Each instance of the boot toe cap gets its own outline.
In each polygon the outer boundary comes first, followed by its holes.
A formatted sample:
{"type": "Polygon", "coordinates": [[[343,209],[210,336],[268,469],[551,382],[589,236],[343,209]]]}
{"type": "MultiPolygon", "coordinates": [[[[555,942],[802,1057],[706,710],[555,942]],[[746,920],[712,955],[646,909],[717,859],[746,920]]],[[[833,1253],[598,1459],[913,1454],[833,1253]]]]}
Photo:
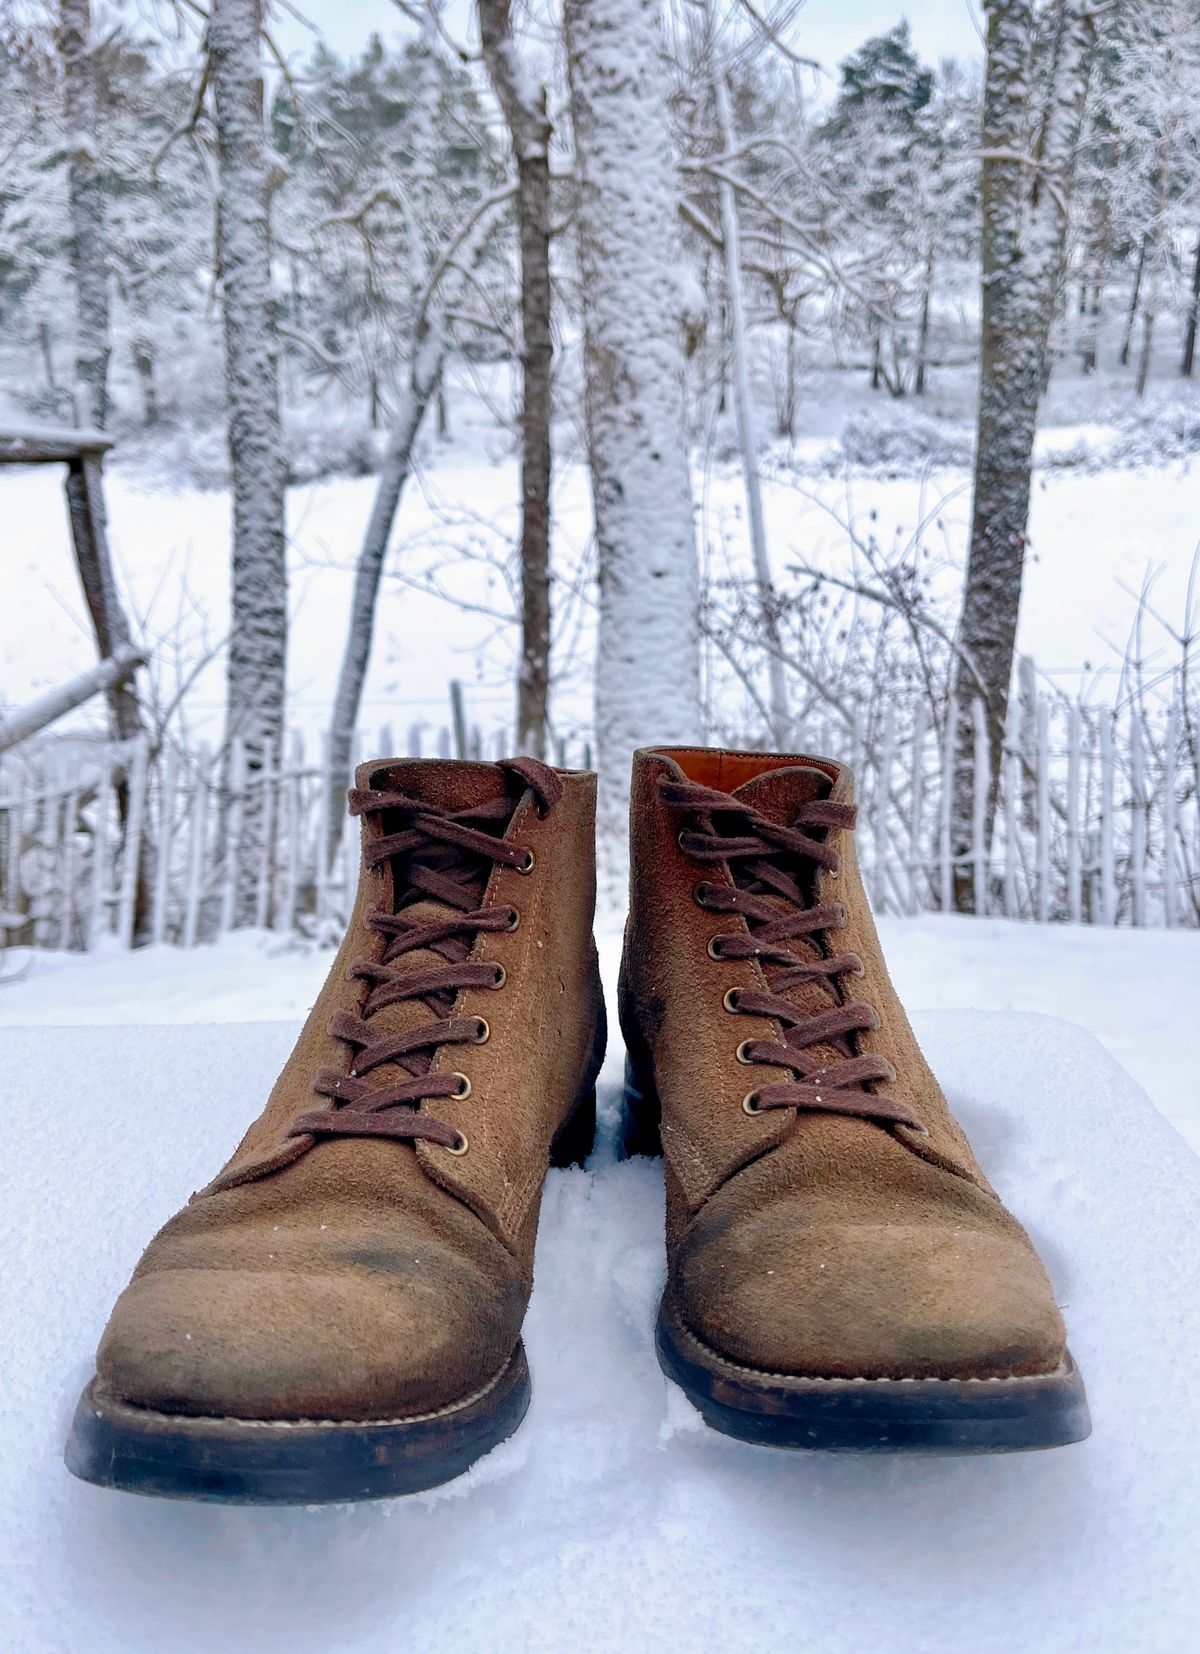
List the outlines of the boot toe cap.
{"type": "Polygon", "coordinates": [[[1059,1366],[1065,1351],[1064,1327],[1040,1261],[1024,1237],[982,1228],[886,1222],[810,1224],[770,1211],[735,1229],[682,1250],[672,1286],[679,1311],[689,1329],[724,1359],[762,1371],[830,1378],[993,1378],[1048,1372],[1059,1366]]]}
{"type": "Polygon", "coordinates": [[[454,1405],[494,1378],[515,1347],[520,1321],[520,1289],[500,1293],[457,1263],[437,1264],[407,1255],[412,1269],[398,1280],[395,1261],[376,1256],[337,1271],[171,1268],[140,1274],[118,1301],[98,1352],[97,1375],[108,1391],[129,1404],[177,1414],[258,1419],[321,1418],[347,1420],[413,1416],[454,1405]]]}

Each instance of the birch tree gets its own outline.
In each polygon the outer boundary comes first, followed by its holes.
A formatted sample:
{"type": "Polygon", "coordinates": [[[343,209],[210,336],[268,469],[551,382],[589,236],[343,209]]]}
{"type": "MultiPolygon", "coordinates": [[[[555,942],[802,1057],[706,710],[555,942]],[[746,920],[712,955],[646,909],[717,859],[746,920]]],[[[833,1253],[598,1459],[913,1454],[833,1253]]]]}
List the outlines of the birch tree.
{"type": "Polygon", "coordinates": [[[545,88],[532,80],[521,63],[512,30],[509,0],[479,0],[481,44],[489,76],[509,129],[517,170],[517,200],[521,267],[522,381],[521,424],[521,562],[522,629],[517,701],[517,752],[545,758],[551,638],[550,506],[552,471],[551,430],[552,394],[550,122],[545,88]]]}
{"type": "Polygon", "coordinates": [[[658,0],[567,0],[565,13],[578,188],[579,251],[585,332],[586,409],[599,578],[599,610],[594,719],[600,771],[599,843],[606,877],[615,890],[621,879],[631,756],[637,746],[653,741],[695,742],[701,734],[698,645],[698,576],[685,419],[682,296],[678,282],[677,188],[661,61],[658,0]]]}
{"type": "MultiPolygon", "coordinates": [[[[1082,124],[1094,37],[1093,0],[989,0],[982,167],[982,349],[972,522],[959,641],[971,669],[961,663],[956,675],[959,740],[953,806],[953,848],[959,859],[969,855],[972,827],[971,703],[982,690],[987,722],[991,779],[985,832],[991,832],[1013,661],[1023,573],[1036,420],[1047,371],[1047,351],[1063,265],[1074,159],[1082,124]]],[[[973,901],[970,869],[960,860],[955,903],[968,909],[973,901]]]]}
{"type": "MultiPolygon", "coordinates": [[[[277,345],[271,275],[270,201],[272,181],[264,127],[263,88],[259,56],[261,0],[212,0],[209,24],[209,73],[217,129],[219,181],[218,246],[225,345],[229,448],[233,490],[232,597],[227,672],[226,741],[243,741],[249,773],[262,768],[279,749],[284,724],[287,638],[287,585],[285,543],[285,462],[281,434],[277,345]]],[[[252,789],[243,813],[234,922],[249,923],[255,914],[257,856],[264,827],[258,789],[252,789]]]]}
{"type": "Polygon", "coordinates": [[[69,247],[75,297],[75,342],[77,409],[84,422],[101,431],[108,421],[108,371],[110,354],[109,261],[105,225],[104,197],[97,152],[96,90],[90,0],[59,0],[58,48],[62,67],[64,116],[67,138],[70,235],[69,247]]]}

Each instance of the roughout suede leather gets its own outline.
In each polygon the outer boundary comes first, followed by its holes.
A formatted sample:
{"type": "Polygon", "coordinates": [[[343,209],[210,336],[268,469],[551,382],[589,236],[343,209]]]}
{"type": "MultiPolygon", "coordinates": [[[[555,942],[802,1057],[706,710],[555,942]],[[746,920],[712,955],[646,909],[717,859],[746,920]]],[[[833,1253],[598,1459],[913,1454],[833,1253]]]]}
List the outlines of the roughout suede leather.
{"type": "MultiPolygon", "coordinates": [[[[126,1402],[167,1412],[255,1419],[372,1419],[414,1416],[453,1406],[492,1382],[516,1347],[532,1281],[533,1246],[550,1145],[586,1081],[602,1003],[593,936],[595,776],[559,770],[564,796],[543,819],[527,794],[504,836],[535,851],[530,874],[496,866],[483,902],[520,911],[517,930],[478,936],[472,957],[505,965],[504,987],[462,991],[454,1015],[486,1017],[492,1030],[485,1044],[442,1047],[433,1066],[463,1073],[473,1082],[469,1098],[427,1105],[470,1140],[462,1157],[428,1142],[286,1136],[292,1121],[322,1105],[309,1088],[318,1068],[347,1069],[349,1050],[327,1032],[334,1010],[358,1011],[367,987],[346,974],[357,958],[379,959],[386,939],[363,923],[368,911],[393,907],[392,869],[363,870],[355,911],[325,986],[267,1103],[223,1172],[155,1236],[115,1308],[96,1358],[101,1383],[126,1402]]],[[[504,794],[504,774],[490,764],[394,760],[361,766],[356,785],[400,791],[460,810],[504,794]]],[[[397,1032],[429,1017],[420,1001],[383,1007],[370,1021],[381,1032],[397,1032]]],[[[386,831],[380,815],[363,817],[364,843],[386,831]]],[[[416,951],[404,957],[414,970],[433,956],[416,951]]],[[[381,1081],[398,1072],[388,1065],[374,1071],[381,1081]]]]}
{"type": "MultiPolygon", "coordinates": [[[[788,1080],[787,1070],[738,1062],[739,1041],[780,1037],[776,1022],[725,1010],[725,991],[766,985],[759,961],[711,960],[709,939],[747,929],[744,918],[701,909],[693,896],[697,882],[733,883],[726,863],[690,859],[676,840],[691,819],[662,803],[659,780],[689,780],[742,797],[770,819],[789,823],[814,796],[853,802],[853,779],[845,766],[827,759],[663,748],[635,754],[631,806],[631,897],[620,983],[621,1024],[636,1065],[652,1074],[660,1098],[667,1181],[668,1299],[688,1330],[721,1359],[770,1373],[837,1378],[1004,1377],[1053,1371],[1065,1356],[1065,1333],[1045,1272],[1027,1236],[988,1185],[913,1036],[889,978],[859,872],[852,831],[830,832],[841,861],[838,872],[814,877],[813,900],[843,904],[848,922],[830,936],[826,952],[856,953],[865,972],[838,981],[838,1000],[857,999],[876,1008],[881,1027],[856,1037],[858,1051],[880,1053],[894,1065],[897,1081],[873,1087],[912,1105],[929,1132],[829,1113],[781,1110],[747,1116],[741,1101],[752,1088],[788,1080]]],[[[814,1013],[832,1004],[819,982],[788,990],[791,1001],[814,1013]]]]}

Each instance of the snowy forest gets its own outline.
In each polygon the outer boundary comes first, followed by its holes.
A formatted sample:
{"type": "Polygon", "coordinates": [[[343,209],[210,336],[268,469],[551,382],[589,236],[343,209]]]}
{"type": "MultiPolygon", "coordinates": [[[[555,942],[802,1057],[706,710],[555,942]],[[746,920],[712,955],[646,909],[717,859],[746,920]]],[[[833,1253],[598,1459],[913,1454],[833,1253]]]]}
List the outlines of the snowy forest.
{"type": "Polygon", "coordinates": [[[334,935],[353,886],[342,796],[355,760],[382,750],[547,756],[600,770],[602,857],[617,900],[630,752],[649,741],[694,740],[840,754],[858,770],[871,894],[880,911],[946,910],[1138,925],[1200,923],[1200,699],[1195,691],[1196,337],[1200,290],[1200,7],[1192,0],[989,0],[978,57],[925,59],[904,17],[827,64],[805,50],[808,7],[723,0],[565,0],[564,6],[395,0],[357,52],[341,55],[290,4],[7,0],[0,42],[0,470],[9,534],[0,735],[3,922],[13,943],[196,941],[243,924],[334,935]]]}

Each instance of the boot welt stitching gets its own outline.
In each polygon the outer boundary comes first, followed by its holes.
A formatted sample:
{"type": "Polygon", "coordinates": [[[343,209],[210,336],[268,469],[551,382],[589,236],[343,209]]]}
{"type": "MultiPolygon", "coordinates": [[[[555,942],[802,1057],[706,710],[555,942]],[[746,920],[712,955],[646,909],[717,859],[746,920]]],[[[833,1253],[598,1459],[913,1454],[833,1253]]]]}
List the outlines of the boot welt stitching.
{"type": "MultiPolygon", "coordinates": [[[[430,1421],[462,1410],[480,1400],[498,1385],[513,1364],[515,1352],[495,1376],[480,1388],[458,1401],[433,1411],[390,1418],[338,1419],[307,1417],[280,1420],[247,1418],[233,1415],[173,1414],[119,1400],[107,1404],[104,1411],[130,1414],[139,1418],[155,1418],[178,1424],[214,1423],[254,1429],[337,1428],[391,1427],[430,1421]]],[[[98,1417],[105,1415],[100,1409],[93,1409],[98,1417]]]]}
{"type": "Polygon", "coordinates": [[[675,1328],[702,1353],[722,1368],[756,1377],[804,1383],[853,1384],[910,1384],[933,1383],[1014,1384],[1041,1378],[1063,1376],[1070,1370],[1065,1359],[1052,1369],[1021,1375],[979,1377],[970,1375],[948,1378],[937,1375],[894,1378],[869,1375],[854,1375],[848,1378],[816,1374],[812,1375],[772,1371],[738,1363],[729,1359],[694,1335],[673,1309],[668,1311],[675,1328]]]}

